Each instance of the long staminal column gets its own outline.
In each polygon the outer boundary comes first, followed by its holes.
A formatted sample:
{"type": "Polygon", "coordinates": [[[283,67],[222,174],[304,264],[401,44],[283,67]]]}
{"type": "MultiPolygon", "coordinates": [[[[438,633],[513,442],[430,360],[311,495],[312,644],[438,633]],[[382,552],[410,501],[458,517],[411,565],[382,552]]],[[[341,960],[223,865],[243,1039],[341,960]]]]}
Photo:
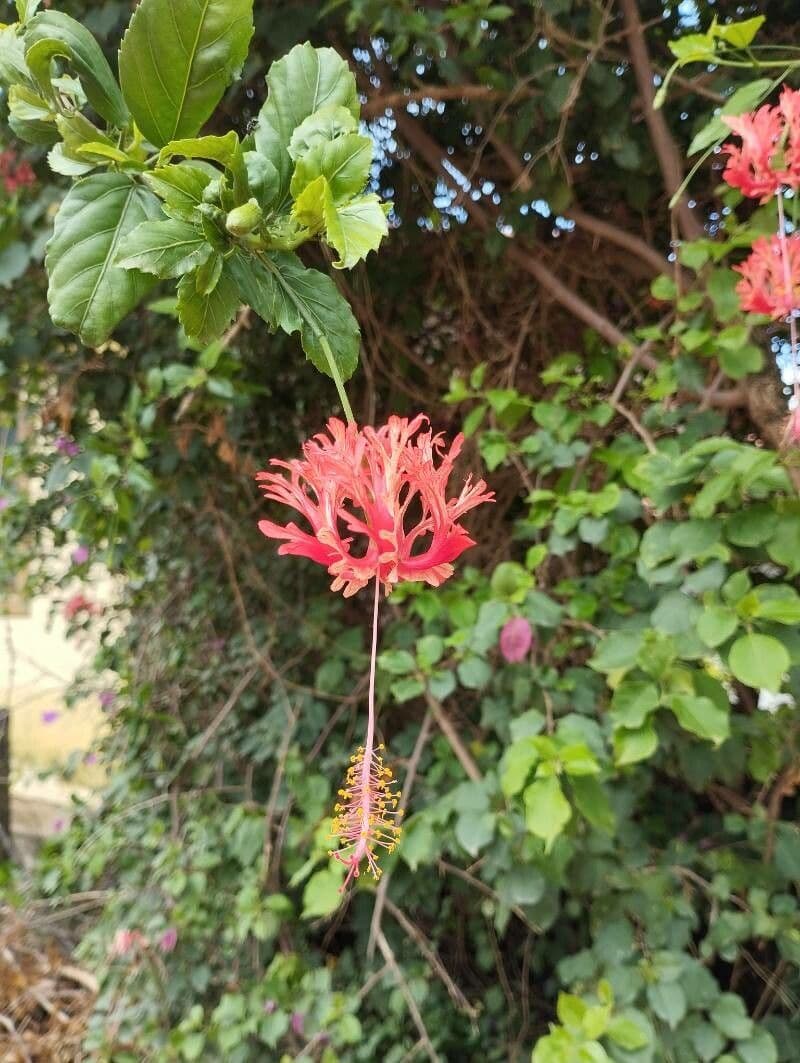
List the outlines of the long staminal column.
{"type": "Polygon", "coordinates": [[[375,681],[377,650],[380,580],[376,577],[373,616],[368,705],[368,722],[365,742],[351,758],[343,788],[338,791],[340,800],[336,805],[332,832],[339,840],[342,847],[337,851],[331,850],[329,854],[346,866],[348,871],[340,892],[344,892],[353,878],[359,878],[362,863],[366,861],[368,869],[377,880],[382,874],[377,862],[381,847],[390,852],[394,850],[401,830],[400,823],[403,813],[397,807],[400,794],[392,791],[393,771],[383,762],[384,745],[375,746],[375,681]]]}

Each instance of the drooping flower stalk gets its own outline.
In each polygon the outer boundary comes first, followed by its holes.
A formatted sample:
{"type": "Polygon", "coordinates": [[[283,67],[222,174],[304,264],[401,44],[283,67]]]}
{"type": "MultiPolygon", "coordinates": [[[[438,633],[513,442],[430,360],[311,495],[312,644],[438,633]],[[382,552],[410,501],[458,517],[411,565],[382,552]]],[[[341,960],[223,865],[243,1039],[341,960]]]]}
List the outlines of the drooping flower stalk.
{"type": "Polygon", "coordinates": [[[380,580],[376,575],[373,613],[368,700],[368,719],[365,743],[351,758],[344,786],[339,792],[340,801],[336,805],[332,833],[339,838],[343,848],[329,851],[331,855],[349,869],[339,892],[344,892],[352,879],[359,877],[363,860],[377,881],[382,872],[378,866],[379,848],[392,852],[400,836],[403,811],[397,808],[400,793],[392,792],[393,772],[383,761],[383,745],[375,746],[375,689],[380,591],[380,580]]]}
{"type": "Polygon", "coordinates": [[[332,417],[326,431],[305,442],[301,459],[271,461],[272,470],[256,475],[266,498],[293,508],[306,526],[262,520],[258,525],[264,536],[282,541],[278,553],[306,557],[326,567],[333,580],[331,588],[348,598],[375,581],[366,738],[352,758],[334,811],[333,834],[339,838],[340,848],[330,854],[348,868],[342,891],[358,876],[364,863],[377,879],[380,849],[394,850],[400,831],[399,793],[393,792],[393,771],[384,763],[383,746],[375,744],[375,684],[380,588],[388,594],[399,581],[418,581],[437,587],[454,573],[453,562],[474,543],[460,521],[470,509],[495,499],[482,480],[474,483],[469,475],[456,495],[448,497],[449,482],[464,439],[460,434],[448,446],[442,434],[430,430],[427,417],[421,414],[411,419],[392,416],[384,426],[362,428],[332,417]]]}

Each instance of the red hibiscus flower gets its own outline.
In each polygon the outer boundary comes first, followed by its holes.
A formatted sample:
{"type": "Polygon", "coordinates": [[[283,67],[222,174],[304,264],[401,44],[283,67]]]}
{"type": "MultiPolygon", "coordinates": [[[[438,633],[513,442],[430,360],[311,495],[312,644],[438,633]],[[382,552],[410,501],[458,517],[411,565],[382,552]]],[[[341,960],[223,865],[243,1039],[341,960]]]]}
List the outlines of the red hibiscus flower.
{"type": "Polygon", "coordinates": [[[736,116],[722,116],[722,120],[742,140],[741,147],[729,142],[722,149],[729,155],[723,178],[728,184],[741,190],[745,195],[765,202],[783,186],[800,188],[800,92],[785,87],[778,106],[764,105],[752,113],[736,116]]]}
{"type": "Polygon", "coordinates": [[[458,520],[471,509],[495,498],[482,480],[473,484],[469,476],[458,495],[448,500],[446,493],[453,466],[463,444],[463,435],[457,436],[448,449],[442,435],[422,428],[429,420],[422,414],[410,420],[394,416],[381,428],[349,426],[334,418],[328,422],[327,433],[320,433],[304,445],[302,458],[287,462],[274,460],[269,463],[285,472],[261,472],[257,476],[266,498],[291,506],[305,518],[311,531],[302,530],[294,521],[284,526],[262,519],[258,528],[268,537],[285,540],[278,553],[303,556],[325,566],[333,577],[332,589],[349,597],[377,577],[388,591],[399,581],[423,581],[436,587],[453,574],[453,561],[474,543],[458,520]]]}
{"type": "Polygon", "coordinates": [[[751,256],[740,265],[733,268],[743,276],[736,288],[743,309],[750,312],[766,314],[776,320],[784,318],[800,307],[800,236],[783,239],[777,234],[771,237],[760,237],[754,242],[751,256]],[[784,242],[788,262],[788,272],[783,255],[784,242]]]}

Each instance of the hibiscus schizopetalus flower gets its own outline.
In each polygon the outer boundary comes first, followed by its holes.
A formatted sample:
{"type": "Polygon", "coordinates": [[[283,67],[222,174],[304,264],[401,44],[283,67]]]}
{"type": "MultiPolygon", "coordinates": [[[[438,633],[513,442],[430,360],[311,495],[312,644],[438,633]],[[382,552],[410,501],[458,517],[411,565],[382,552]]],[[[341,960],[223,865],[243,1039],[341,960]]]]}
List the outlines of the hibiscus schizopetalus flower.
{"type": "Polygon", "coordinates": [[[722,116],[722,120],[741,140],[741,146],[729,143],[722,146],[729,158],[722,178],[731,186],[740,189],[746,196],[759,199],[763,204],[784,186],[796,189],[800,186],[800,92],[785,87],[778,106],[765,105],[751,113],[735,116],[722,116]]]}
{"type": "Polygon", "coordinates": [[[495,499],[482,480],[473,484],[469,475],[459,494],[448,500],[446,493],[453,466],[463,444],[463,435],[457,436],[448,449],[442,434],[423,429],[429,420],[422,414],[410,420],[394,416],[381,428],[349,426],[334,418],[328,422],[327,430],[305,443],[302,458],[289,461],[272,460],[271,465],[285,472],[260,472],[257,477],[266,498],[294,507],[307,521],[311,531],[302,530],[294,521],[284,526],[263,519],[258,526],[265,536],[285,540],[278,553],[306,557],[325,566],[334,578],[332,589],[350,597],[376,577],[388,591],[399,581],[423,581],[436,587],[453,574],[452,562],[474,543],[458,520],[473,507],[495,499]]]}
{"type": "Polygon", "coordinates": [[[393,850],[400,834],[400,794],[392,791],[393,774],[383,761],[383,747],[375,743],[375,681],[380,591],[383,586],[388,593],[398,581],[423,581],[436,587],[453,574],[453,562],[474,543],[459,521],[467,511],[494,498],[482,480],[473,484],[469,476],[456,496],[448,498],[448,484],[464,438],[459,434],[448,447],[442,435],[427,429],[428,419],[423,414],[411,419],[391,417],[382,428],[359,427],[331,418],[326,430],[304,444],[302,459],[270,462],[279,472],[261,472],[256,476],[267,499],[288,505],[306,519],[308,530],[263,519],[258,526],[265,536],[283,541],[278,553],[303,556],[325,566],[333,578],[332,589],[349,597],[371,582],[375,582],[368,701],[368,723],[365,741],[351,760],[336,808],[331,831],[341,844],[331,855],[348,869],[341,892],[359,875],[363,863],[377,880],[381,873],[377,863],[381,849],[393,850]]]}
{"type": "Polygon", "coordinates": [[[751,255],[740,265],[733,268],[743,276],[736,288],[742,308],[746,311],[765,314],[776,320],[785,318],[800,306],[800,235],[782,239],[780,235],[776,234],[771,237],[759,237],[754,243],[751,255]],[[788,272],[784,258],[784,245],[788,263],[788,272]]]}

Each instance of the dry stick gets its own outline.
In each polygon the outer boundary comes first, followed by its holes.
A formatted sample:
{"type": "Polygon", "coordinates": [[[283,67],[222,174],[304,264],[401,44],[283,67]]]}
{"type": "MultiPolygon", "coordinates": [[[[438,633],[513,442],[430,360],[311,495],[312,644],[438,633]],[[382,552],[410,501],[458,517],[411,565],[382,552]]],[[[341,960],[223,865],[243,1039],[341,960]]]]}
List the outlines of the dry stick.
{"type": "Polygon", "coordinates": [[[395,977],[420,1037],[420,1041],[432,1063],[439,1063],[440,1058],[431,1041],[418,1006],[397,962],[394,953],[383,932],[380,931],[377,938],[377,945],[395,977]]]}
{"type": "Polygon", "coordinates": [[[385,900],[386,908],[408,936],[414,941],[433,970],[443,983],[456,1008],[471,1019],[475,1019],[480,1013],[479,1009],[470,1003],[448,972],[436,950],[421,931],[388,896],[385,900]]]}
{"type": "MultiPolygon", "coordinates": [[[[500,899],[498,894],[493,888],[464,869],[451,864],[443,860],[439,860],[437,865],[441,871],[454,875],[471,885],[480,892],[496,901],[500,899]]],[[[522,909],[517,905],[513,905],[509,908],[515,916],[533,933],[538,935],[542,933],[542,928],[530,921],[522,909]]]]}
{"type": "MultiPolygon", "coordinates": [[[[670,198],[677,192],[684,178],[682,160],[666,122],[663,111],[655,109],[654,73],[636,0],[618,0],[628,32],[628,49],[642,101],[643,114],[658,161],[665,187],[670,198]]],[[[704,235],[703,227],[689,208],[687,199],[684,194],[677,203],[676,210],[685,239],[698,239],[704,235]]]]}
{"type": "Polygon", "coordinates": [[[445,736],[468,777],[474,782],[482,782],[482,774],[475,761],[463,743],[457,731],[442,705],[430,692],[426,689],[425,698],[430,710],[442,732],[445,736]]]}
{"type": "Polygon", "coordinates": [[[203,733],[197,746],[188,759],[192,760],[197,759],[202,755],[206,747],[229,714],[235,707],[239,699],[251,682],[259,670],[259,665],[253,665],[247,672],[242,675],[227,700],[203,733]]]}
{"type": "MultiPolygon", "coordinates": [[[[407,766],[404,783],[397,810],[405,812],[415,779],[422,753],[428,741],[432,723],[432,715],[430,711],[424,717],[413,750],[407,766]]],[[[391,875],[390,872],[382,876],[376,892],[376,897],[371,920],[370,931],[367,949],[367,959],[371,960],[374,954],[375,942],[381,927],[381,921],[391,875]]]]}

